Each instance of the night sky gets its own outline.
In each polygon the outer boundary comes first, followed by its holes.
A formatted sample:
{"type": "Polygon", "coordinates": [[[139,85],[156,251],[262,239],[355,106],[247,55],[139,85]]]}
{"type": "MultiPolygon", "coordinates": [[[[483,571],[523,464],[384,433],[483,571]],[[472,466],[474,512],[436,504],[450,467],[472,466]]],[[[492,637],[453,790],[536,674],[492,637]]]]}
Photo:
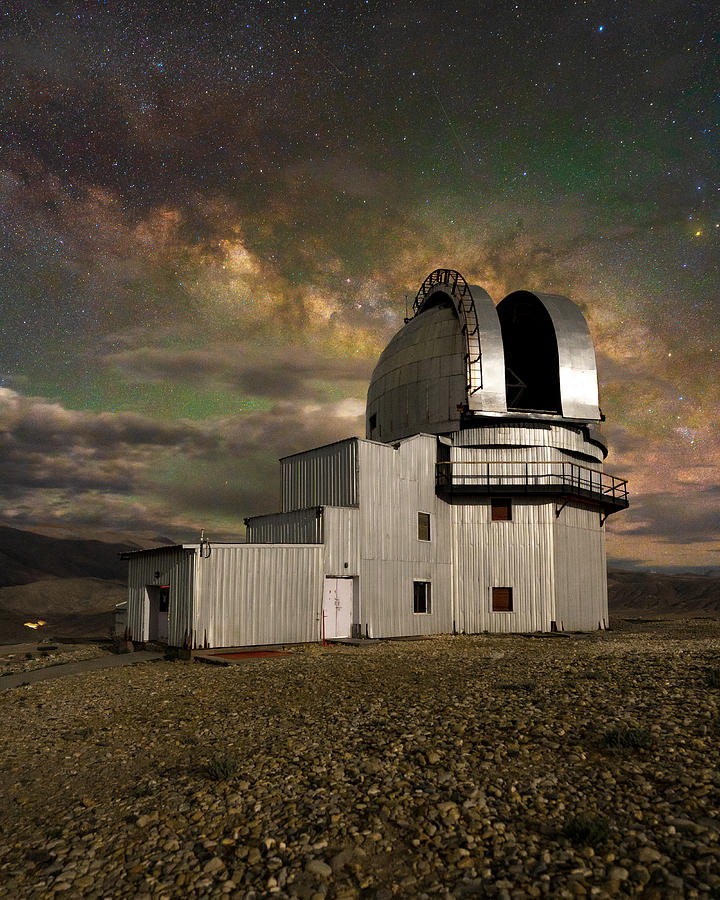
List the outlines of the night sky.
{"type": "Polygon", "coordinates": [[[0,123],[0,522],[17,527],[102,536],[120,532],[182,540],[240,537],[243,516],[279,510],[279,456],[363,432],[365,395],[371,370],[425,276],[436,267],[455,268],[498,300],[518,287],[568,295],[583,307],[596,345],[610,453],[606,469],[630,480],[632,507],[607,522],[610,564],[659,567],[720,566],[719,312],[718,43],[720,16],[712,2],[413,2],[248,2],[232,4],[34,3],[2,4],[0,123]]]}

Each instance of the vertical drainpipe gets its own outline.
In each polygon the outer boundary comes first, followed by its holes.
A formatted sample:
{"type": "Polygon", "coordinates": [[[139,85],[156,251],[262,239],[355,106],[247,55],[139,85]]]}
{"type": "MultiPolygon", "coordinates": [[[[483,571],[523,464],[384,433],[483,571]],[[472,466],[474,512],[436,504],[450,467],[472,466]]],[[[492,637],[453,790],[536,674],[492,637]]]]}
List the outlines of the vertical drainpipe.
{"type": "Polygon", "coordinates": [[[196,649],[198,645],[197,639],[198,633],[198,620],[200,605],[200,584],[201,578],[200,555],[200,549],[196,548],[193,552],[193,579],[192,602],[192,608],[190,612],[190,637],[192,649],[196,649]]]}
{"type": "MultiPolygon", "coordinates": [[[[450,580],[451,612],[453,627],[453,634],[457,634],[457,615],[455,589],[458,559],[457,558],[457,542],[461,529],[456,529],[454,517],[454,501],[452,487],[447,501],[440,502],[447,502],[449,506],[449,517],[450,525],[449,529],[450,551],[450,580]]],[[[452,486],[452,478],[453,446],[451,443],[450,448],[450,460],[451,464],[448,468],[450,475],[451,486],[452,486]]]]}

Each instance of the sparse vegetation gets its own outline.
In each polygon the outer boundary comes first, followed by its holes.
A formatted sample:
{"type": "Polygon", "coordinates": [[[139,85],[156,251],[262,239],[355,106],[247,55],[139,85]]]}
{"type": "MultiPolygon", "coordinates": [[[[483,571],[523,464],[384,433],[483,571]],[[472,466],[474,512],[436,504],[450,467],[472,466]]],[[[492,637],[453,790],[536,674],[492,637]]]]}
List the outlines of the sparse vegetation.
{"type": "Polygon", "coordinates": [[[601,738],[601,743],[606,747],[611,749],[630,750],[635,750],[648,749],[655,745],[655,739],[653,733],[646,729],[632,726],[620,726],[604,732],[601,738]]]}
{"type": "Polygon", "coordinates": [[[214,781],[227,781],[235,775],[239,767],[239,761],[237,756],[232,753],[222,753],[211,757],[203,768],[204,775],[214,781]]]}
{"type": "Polygon", "coordinates": [[[567,821],[563,829],[562,834],[576,845],[596,847],[609,839],[609,824],[603,817],[595,817],[584,814],[572,817],[567,821]]]}

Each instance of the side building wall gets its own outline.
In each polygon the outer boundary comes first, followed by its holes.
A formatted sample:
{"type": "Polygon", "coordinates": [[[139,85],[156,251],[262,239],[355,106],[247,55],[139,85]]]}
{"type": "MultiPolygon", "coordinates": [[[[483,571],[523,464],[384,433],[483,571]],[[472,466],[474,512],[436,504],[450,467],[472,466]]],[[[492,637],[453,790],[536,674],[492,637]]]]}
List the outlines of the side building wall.
{"type": "MultiPolygon", "coordinates": [[[[516,495],[511,497],[512,515],[511,521],[492,521],[490,496],[471,495],[453,498],[453,589],[457,610],[456,628],[467,633],[550,631],[552,622],[561,630],[592,630],[608,624],[605,546],[605,537],[598,512],[569,502],[556,514],[560,504],[554,499],[516,495]],[[492,611],[492,587],[511,587],[514,609],[510,612],[492,611]]],[[[456,477],[472,480],[474,472],[481,481],[491,479],[486,493],[501,497],[504,483],[519,488],[528,477],[541,482],[572,472],[585,480],[602,469],[603,449],[588,437],[587,430],[574,425],[526,424],[476,428],[454,434],[450,456],[456,477]]]]}
{"type": "Polygon", "coordinates": [[[360,512],[359,535],[359,623],[362,634],[372,637],[388,637],[451,632],[453,625],[451,567],[450,507],[438,498],[435,491],[436,437],[419,434],[395,446],[365,441],[358,441],[360,469],[359,488],[360,512]],[[430,613],[414,613],[414,581],[430,582],[430,613]],[[430,513],[430,541],[420,540],[418,534],[418,512],[430,513]]]}
{"type": "Polygon", "coordinates": [[[569,631],[586,631],[608,627],[609,620],[607,588],[607,573],[605,531],[600,522],[600,516],[597,511],[568,503],[561,511],[556,520],[554,529],[555,617],[559,629],[569,631]]]}
{"type": "Polygon", "coordinates": [[[322,506],[354,507],[358,505],[358,438],[351,438],[281,459],[282,513],[322,506]]]}
{"type": "Polygon", "coordinates": [[[194,588],[195,558],[196,548],[178,548],[163,548],[150,552],[141,553],[129,557],[127,620],[127,627],[133,641],[146,641],[150,639],[149,630],[150,605],[147,588],[169,584],[170,605],[168,619],[168,644],[181,647],[190,634],[192,623],[194,588]]]}
{"type": "Polygon", "coordinates": [[[309,642],[320,639],[323,566],[323,549],[321,545],[248,545],[214,546],[209,558],[198,558],[193,624],[196,646],[220,647],[309,642]]]}
{"type": "Polygon", "coordinates": [[[278,513],[252,517],[246,519],[246,543],[323,543],[323,507],[311,507],[290,512],[278,513]]]}
{"type": "Polygon", "coordinates": [[[454,502],[451,508],[454,561],[453,589],[457,604],[456,629],[465,633],[549,631],[554,615],[554,562],[553,555],[554,503],[524,499],[512,503],[512,519],[508,521],[491,521],[491,499],[484,497],[476,497],[454,502]],[[511,587],[513,608],[511,612],[492,612],[492,587],[511,587]]]}

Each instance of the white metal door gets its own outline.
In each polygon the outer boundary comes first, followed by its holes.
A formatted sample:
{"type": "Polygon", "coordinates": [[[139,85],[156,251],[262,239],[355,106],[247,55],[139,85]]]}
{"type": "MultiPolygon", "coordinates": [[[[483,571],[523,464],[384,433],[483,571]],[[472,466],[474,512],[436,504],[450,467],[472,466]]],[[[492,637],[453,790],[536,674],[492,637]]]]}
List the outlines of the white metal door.
{"type": "Polygon", "coordinates": [[[323,606],[325,637],[329,639],[349,637],[351,633],[353,606],[353,578],[340,578],[326,577],[324,585],[323,606]]]}

